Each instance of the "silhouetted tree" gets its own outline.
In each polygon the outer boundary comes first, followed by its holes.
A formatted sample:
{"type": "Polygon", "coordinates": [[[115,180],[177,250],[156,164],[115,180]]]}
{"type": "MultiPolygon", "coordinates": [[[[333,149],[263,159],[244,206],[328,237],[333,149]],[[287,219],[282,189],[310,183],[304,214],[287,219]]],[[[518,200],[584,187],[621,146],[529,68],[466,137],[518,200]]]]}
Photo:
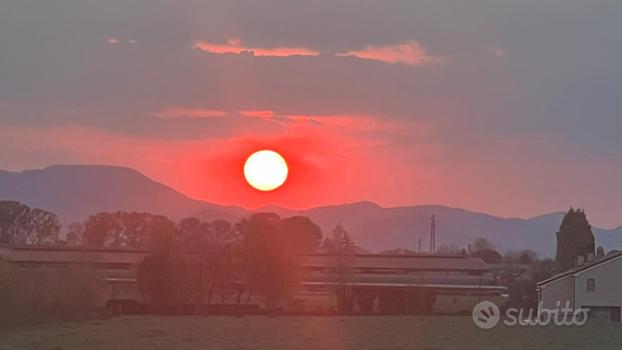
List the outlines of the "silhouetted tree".
{"type": "Polygon", "coordinates": [[[209,223],[210,233],[210,241],[214,244],[218,246],[227,246],[233,243],[239,238],[237,234],[233,229],[233,225],[229,222],[222,219],[218,219],[209,223]]]}
{"type": "Polygon", "coordinates": [[[485,238],[481,237],[478,237],[474,242],[471,247],[472,252],[473,251],[488,250],[492,250],[494,249],[494,245],[485,238]]]}
{"type": "Polygon", "coordinates": [[[353,292],[350,284],[353,277],[353,265],[354,261],[355,245],[349,234],[340,223],[333,229],[331,236],[326,238],[323,243],[323,248],[326,252],[334,257],[335,292],[337,299],[338,312],[347,314],[353,312],[354,302],[353,292]]]}
{"type": "Polygon", "coordinates": [[[13,244],[47,245],[57,243],[61,225],[56,214],[40,209],[33,209],[16,201],[0,201],[0,243],[13,244]]]}
{"type": "Polygon", "coordinates": [[[118,213],[98,213],[89,217],[84,224],[84,230],[83,235],[85,243],[88,245],[100,247],[109,246],[120,246],[121,242],[119,237],[121,229],[119,221],[117,219],[118,213]]]}
{"type": "Polygon", "coordinates": [[[536,261],[537,261],[537,258],[536,253],[530,250],[523,250],[520,254],[518,261],[519,264],[528,265],[530,265],[536,261]]]}
{"type": "Polygon", "coordinates": [[[85,244],[98,247],[133,248],[142,248],[164,253],[168,253],[168,250],[172,248],[177,231],[176,225],[166,217],[161,215],[155,215],[148,213],[126,212],[120,211],[118,212],[103,212],[90,216],[84,224],[84,228],[83,237],[85,244]]]}
{"type": "Polygon", "coordinates": [[[81,246],[85,243],[84,240],[84,224],[77,222],[73,222],[67,226],[68,231],[65,240],[65,245],[70,246],[81,246]]]}
{"type": "Polygon", "coordinates": [[[538,261],[537,254],[533,251],[529,249],[514,251],[510,251],[506,252],[503,261],[513,264],[530,265],[538,261]]]}
{"type": "Polygon", "coordinates": [[[169,283],[168,276],[169,263],[167,255],[154,254],[146,256],[139,266],[137,273],[137,284],[138,290],[141,294],[144,300],[149,301],[155,304],[164,304],[166,297],[165,285],[169,283]]]}
{"type": "Polygon", "coordinates": [[[594,254],[595,248],[595,239],[585,213],[582,209],[575,209],[571,208],[564,217],[556,236],[557,240],[557,247],[555,263],[555,271],[563,271],[573,267],[578,256],[585,256],[589,253],[594,254]]]}
{"type": "Polygon", "coordinates": [[[349,234],[342,225],[341,223],[338,223],[331,233],[331,236],[325,238],[322,244],[322,250],[330,254],[339,255],[344,253],[348,253],[353,254],[356,246],[354,242],[349,234]]]}
{"type": "Polygon", "coordinates": [[[210,304],[217,284],[227,276],[231,279],[233,272],[229,253],[231,245],[237,241],[237,236],[231,224],[224,220],[216,220],[210,223],[201,221],[196,218],[188,218],[181,221],[179,225],[179,234],[184,246],[184,250],[190,258],[189,271],[191,278],[191,285],[194,299],[201,305],[205,303],[210,304]]]}
{"type": "Polygon", "coordinates": [[[295,216],[286,218],[280,220],[278,226],[279,226],[280,234],[284,239],[288,240],[287,244],[295,248],[298,253],[310,253],[316,251],[320,245],[322,237],[321,228],[307,217],[301,216],[295,216]]]}
{"type": "Polygon", "coordinates": [[[486,263],[494,264],[498,264],[502,261],[502,257],[500,253],[495,250],[491,249],[479,249],[481,250],[476,250],[471,253],[471,256],[475,257],[479,257],[483,259],[486,263]]]}
{"type": "Polygon", "coordinates": [[[470,250],[470,255],[474,257],[479,257],[483,259],[487,263],[496,264],[501,262],[502,258],[500,253],[494,249],[494,245],[490,242],[484,238],[480,237],[475,240],[472,246],[469,244],[470,250]]]}
{"type": "Polygon", "coordinates": [[[241,243],[245,253],[244,270],[244,279],[248,288],[261,294],[265,299],[265,303],[271,313],[275,313],[278,302],[293,293],[298,283],[299,264],[297,251],[301,246],[284,237],[284,231],[279,228],[280,217],[272,213],[257,213],[248,218],[243,220],[236,225],[242,239],[241,243]]]}
{"type": "Polygon", "coordinates": [[[158,311],[163,312],[179,311],[182,305],[189,300],[190,295],[189,278],[187,267],[182,256],[158,254],[151,254],[146,257],[139,266],[137,273],[137,281],[138,289],[145,300],[152,303],[158,311]]]}

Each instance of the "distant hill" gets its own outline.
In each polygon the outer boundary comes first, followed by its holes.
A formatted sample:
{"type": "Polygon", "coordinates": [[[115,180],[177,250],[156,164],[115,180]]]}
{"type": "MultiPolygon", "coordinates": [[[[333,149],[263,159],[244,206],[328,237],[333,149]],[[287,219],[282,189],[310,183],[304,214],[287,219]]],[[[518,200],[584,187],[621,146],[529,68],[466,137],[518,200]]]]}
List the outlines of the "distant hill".
{"type": "MultiPolygon", "coordinates": [[[[304,210],[294,210],[273,206],[268,206],[254,211],[272,211],[282,216],[302,215],[308,216],[320,225],[325,232],[330,231],[340,221],[351,234],[358,245],[372,251],[379,251],[397,248],[405,248],[416,251],[421,238],[422,250],[427,251],[431,215],[437,215],[437,246],[453,244],[463,247],[472,242],[478,237],[483,237],[494,243],[499,250],[530,248],[543,257],[552,257],[555,251],[555,233],[563,216],[562,211],[526,219],[516,218],[505,218],[437,205],[429,205],[383,208],[371,202],[353,203],[318,207],[304,210]]],[[[28,170],[20,172],[0,171],[0,199],[13,199],[28,205],[57,213],[64,223],[85,219],[90,214],[102,211],[144,211],[167,215],[177,219],[189,216],[197,216],[207,220],[222,218],[234,222],[254,212],[237,206],[223,206],[190,198],[129,168],[109,166],[59,165],[39,170],[28,170]]],[[[598,245],[602,245],[606,250],[619,249],[622,239],[622,227],[612,230],[594,229],[598,245]]]]}
{"type": "Polygon", "coordinates": [[[243,215],[244,209],[217,205],[192,199],[160,183],[154,181],[142,174],[130,168],[111,166],[56,165],[40,170],[28,170],[20,172],[12,172],[0,171],[0,199],[10,199],[19,201],[30,206],[48,210],[57,213],[64,222],[83,220],[91,214],[102,211],[132,210],[164,214],[177,218],[200,211],[218,218],[235,219],[243,215]]]}
{"type": "Polygon", "coordinates": [[[435,205],[383,208],[371,202],[360,202],[349,204],[314,208],[307,210],[297,211],[275,208],[267,208],[283,215],[303,215],[308,216],[318,223],[327,231],[340,222],[353,234],[357,243],[376,251],[392,249],[400,247],[417,251],[419,238],[423,251],[428,251],[431,215],[437,215],[436,233],[437,237],[437,246],[453,244],[463,248],[480,236],[494,243],[501,250],[528,248],[547,256],[554,254],[555,242],[554,234],[564,213],[556,213],[532,219],[502,218],[465,210],[435,205]]]}

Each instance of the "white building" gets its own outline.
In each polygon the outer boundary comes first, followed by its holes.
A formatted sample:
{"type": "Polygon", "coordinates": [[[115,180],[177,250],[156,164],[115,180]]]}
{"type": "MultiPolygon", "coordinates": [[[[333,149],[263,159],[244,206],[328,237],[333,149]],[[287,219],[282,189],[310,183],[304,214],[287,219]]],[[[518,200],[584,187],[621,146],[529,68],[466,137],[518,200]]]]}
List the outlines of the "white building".
{"type": "Polygon", "coordinates": [[[575,310],[581,308],[589,309],[590,318],[608,320],[614,322],[620,322],[620,313],[622,305],[622,252],[616,252],[592,261],[583,262],[580,256],[576,267],[537,283],[539,302],[540,306],[545,309],[552,309],[563,308],[568,301],[571,308],[575,310]]]}

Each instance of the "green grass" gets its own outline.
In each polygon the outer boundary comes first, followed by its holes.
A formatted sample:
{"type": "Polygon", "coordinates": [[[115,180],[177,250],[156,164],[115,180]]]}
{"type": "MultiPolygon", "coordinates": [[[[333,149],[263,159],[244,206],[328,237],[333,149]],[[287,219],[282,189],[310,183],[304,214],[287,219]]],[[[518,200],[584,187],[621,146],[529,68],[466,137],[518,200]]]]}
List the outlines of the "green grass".
{"type": "Polygon", "coordinates": [[[590,323],[581,327],[521,327],[509,328],[501,326],[489,331],[480,330],[474,326],[469,316],[337,317],[299,317],[287,316],[271,318],[263,316],[235,317],[148,317],[124,317],[110,320],[3,329],[0,333],[0,350],[24,349],[67,350],[98,349],[123,350],[227,349],[385,349],[389,350],[406,349],[573,349],[618,349],[622,341],[622,324],[590,323]]]}

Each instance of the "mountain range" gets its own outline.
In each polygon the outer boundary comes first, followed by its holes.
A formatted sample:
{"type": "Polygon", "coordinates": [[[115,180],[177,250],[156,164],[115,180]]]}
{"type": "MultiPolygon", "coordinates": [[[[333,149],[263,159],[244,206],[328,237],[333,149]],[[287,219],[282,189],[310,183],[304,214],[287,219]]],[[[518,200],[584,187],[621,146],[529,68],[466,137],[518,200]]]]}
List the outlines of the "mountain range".
{"type": "MultiPolygon", "coordinates": [[[[0,200],[15,200],[30,206],[55,212],[65,224],[86,219],[91,214],[103,211],[143,211],[170,216],[177,220],[191,215],[206,220],[221,218],[234,222],[255,212],[273,212],[282,216],[305,215],[319,224],[326,234],[338,223],[342,223],[359,246],[371,251],[380,251],[397,248],[427,251],[429,247],[430,222],[432,215],[436,215],[436,235],[437,247],[442,245],[458,247],[464,247],[479,237],[487,238],[499,251],[526,249],[531,249],[541,257],[552,257],[555,252],[555,234],[563,217],[564,212],[557,212],[530,218],[506,218],[438,205],[425,205],[394,207],[383,207],[368,201],[295,210],[274,206],[268,206],[257,209],[247,209],[237,206],[225,206],[191,198],[130,168],[98,165],[56,165],[42,169],[17,172],[0,171],[0,200]]],[[[622,227],[611,230],[593,228],[597,243],[606,250],[619,249],[622,238],[622,227]]]]}

